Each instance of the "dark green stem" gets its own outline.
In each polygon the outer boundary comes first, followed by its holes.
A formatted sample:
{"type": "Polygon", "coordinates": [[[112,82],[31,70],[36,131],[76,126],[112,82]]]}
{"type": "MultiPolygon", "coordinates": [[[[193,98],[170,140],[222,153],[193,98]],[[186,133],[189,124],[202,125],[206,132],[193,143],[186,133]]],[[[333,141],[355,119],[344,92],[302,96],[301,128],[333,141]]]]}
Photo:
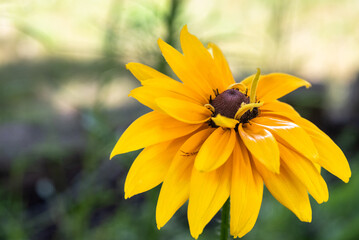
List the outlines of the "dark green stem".
{"type": "MultiPolygon", "coordinates": [[[[181,4],[181,0],[170,0],[169,12],[166,15],[164,20],[165,20],[167,35],[165,38],[165,42],[169,44],[170,45],[174,46],[175,40],[175,36],[177,29],[175,25],[175,21],[178,16],[181,4]]],[[[158,70],[161,72],[165,73],[166,69],[166,61],[161,57],[158,66],[158,70]]]]}
{"type": "Polygon", "coordinates": [[[220,236],[220,240],[228,240],[229,236],[229,213],[230,207],[229,198],[225,203],[222,208],[221,225],[220,236]]]}

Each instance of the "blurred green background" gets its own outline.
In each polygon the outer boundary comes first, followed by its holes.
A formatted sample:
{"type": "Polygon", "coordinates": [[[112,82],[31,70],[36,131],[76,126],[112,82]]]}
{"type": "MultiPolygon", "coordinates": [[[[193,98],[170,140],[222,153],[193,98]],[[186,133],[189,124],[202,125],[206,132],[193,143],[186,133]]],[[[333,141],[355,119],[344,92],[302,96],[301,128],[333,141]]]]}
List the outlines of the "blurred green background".
{"type": "MultiPolygon", "coordinates": [[[[124,240],[147,239],[191,239],[186,218],[186,207],[182,208],[164,228],[158,231],[155,222],[155,209],[159,188],[124,201],[123,186],[127,172],[138,152],[121,155],[109,161],[109,154],[121,134],[131,122],[149,110],[126,95],[140,83],[125,70],[125,64],[131,61],[144,63],[171,75],[171,71],[166,65],[157,46],[158,36],[178,48],[179,31],[184,24],[206,44],[211,41],[220,46],[227,58],[237,82],[260,67],[266,73],[278,71],[290,73],[312,82],[314,86],[310,90],[300,89],[284,99],[331,136],[344,151],[351,165],[353,176],[347,185],[323,170],[323,175],[328,183],[330,194],[329,202],[319,205],[312,201],[313,220],[311,224],[302,223],[288,210],[282,206],[266,191],[258,221],[254,229],[243,239],[319,239],[324,240],[359,239],[359,21],[359,0],[349,0],[284,1],[276,0],[196,0],[192,1],[166,0],[76,0],[15,0],[0,1],[0,239],[119,239],[124,240]]],[[[200,239],[217,239],[218,217],[207,226],[200,239]]]]}

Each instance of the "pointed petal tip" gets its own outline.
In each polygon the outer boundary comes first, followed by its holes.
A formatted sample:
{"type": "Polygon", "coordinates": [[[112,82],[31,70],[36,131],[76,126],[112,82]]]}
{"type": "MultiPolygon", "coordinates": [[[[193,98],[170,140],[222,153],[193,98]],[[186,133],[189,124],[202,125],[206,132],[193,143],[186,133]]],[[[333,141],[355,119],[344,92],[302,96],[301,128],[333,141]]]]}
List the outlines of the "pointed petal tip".
{"type": "Polygon", "coordinates": [[[305,82],[303,86],[307,89],[311,87],[312,87],[311,83],[308,82],[308,81],[302,80],[305,82]]]}
{"type": "Polygon", "coordinates": [[[241,230],[236,230],[232,232],[231,230],[230,234],[234,239],[241,238],[243,237],[253,229],[253,227],[248,230],[243,229],[241,230]]]}
{"type": "MultiPolygon", "coordinates": [[[[279,175],[280,173],[280,163],[282,160],[281,161],[280,156],[278,156],[279,160],[280,161],[275,162],[278,164],[273,164],[266,166],[264,166],[266,169],[275,174],[279,175]]],[[[253,156],[253,155],[252,153],[252,158],[256,161],[258,161],[261,162],[253,156]]]]}
{"type": "Polygon", "coordinates": [[[140,194],[135,192],[134,193],[133,188],[129,188],[125,183],[125,188],[124,193],[125,193],[124,197],[125,199],[129,199],[138,194],[140,194]]]}
{"type": "Polygon", "coordinates": [[[157,214],[157,208],[156,210],[156,225],[158,230],[162,230],[160,229],[165,225],[158,219],[160,219],[157,214]]]}
{"type": "Polygon", "coordinates": [[[117,155],[113,150],[110,155],[109,160],[112,160],[113,157],[117,155]]]}
{"type": "MultiPolygon", "coordinates": [[[[344,166],[342,163],[341,168],[342,166],[341,171],[334,172],[332,171],[328,171],[332,174],[341,180],[345,183],[347,183],[349,182],[352,175],[351,170],[349,164],[346,159],[346,163],[344,166]]],[[[322,167],[324,168],[323,165],[322,167]]],[[[328,170],[327,168],[326,170],[328,170]]]]}
{"type": "Polygon", "coordinates": [[[165,217],[163,216],[158,215],[157,210],[156,212],[156,221],[157,229],[160,230],[167,224],[170,219],[163,218],[165,217]]]}
{"type": "Polygon", "coordinates": [[[281,162],[280,157],[278,163],[279,164],[272,165],[274,164],[265,166],[266,169],[267,167],[267,169],[275,174],[278,174],[279,176],[280,172],[280,160],[281,162]]]}
{"type": "Polygon", "coordinates": [[[125,65],[125,66],[127,70],[130,70],[131,66],[133,66],[134,63],[132,62],[130,62],[125,65]]]}
{"type": "Polygon", "coordinates": [[[342,180],[346,183],[348,183],[352,175],[352,173],[349,165],[348,168],[348,173],[347,173],[345,178],[342,180]]]}
{"type": "Polygon", "coordinates": [[[124,199],[128,199],[132,197],[133,195],[134,194],[130,193],[131,192],[130,190],[132,189],[129,189],[128,183],[126,180],[124,187],[124,199]]]}
{"type": "Polygon", "coordinates": [[[350,179],[351,175],[351,173],[349,176],[345,178],[341,178],[341,179],[344,183],[348,183],[350,179]]]}
{"type": "Polygon", "coordinates": [[[328,202],[329,198],[329,190],[327,196],[324,200],[324,202],[328,202]]]}
{"type": "Polygon", "coordinates": [[[329,192],[327,186],[326,188],[321,190],[320,197],[318,198],[319,197],[314,197],[310,192],[310,194],[316,201],[319,204],[326,203],[329,199],[329,192]]]}
{"type": "Polygon", "coordinates": [[[164,56],[164,54],[165,50],[169,48],[172,49],[172,46],[170,45],[160,38],[158,38],[157,43],[161,51],[163,56],[164,56]]]}
{"type": "Polygon", "coordinates": [[[188,30],[188,27],[186,23],[182,28],[180,34],[180,35],[184,36],[182,35],[187,34],[185,35],[190,34],[188,30]]]}
{"type": "Polygon", "coordinates": [[[191,230],[191,235],[194,239],[198,239],[199,235],[203,232],[197,233],[199,232],[193,233],[191,230]]]}
{"type": "Polygon", "coordinates": [[[161,50],[161,46],[166,43],[160,38],[158,38],[157,42],[161,50]]]}
{"type": "Polygon", "coordinates": [[[327,202],[329,199],[329,191],[327,187],[326,190],[325,197],[323,199],[323,203],[327,202]]]}
{"type": "Polygon", "coordinates": [[[329,193],[327,197],[328,198],[323,199],[323,201],[324,203],[328,201],[329,199],[329,193]]]}
{"type": "Polygon", "coordinates": [[[247,235],[245,234],[247,233],[243,234],[239,232],[234,232],[236,233],[230,233],[233,237],[234,239],[241,238],[245,235],[247,235]]]}
{"type": "Polygon", "coordinates": [[[114,149],[117,147],[115,145],[115,147],[112,151],[110,155],[110,160],[116,156],[127,152],[121,151],[123,150],[118,147],[116,148],[118,149],[114,149]]]}
{"type": "Polygon", "coordinates": [[[308,214],[303,214],[300,216],[298,216],[299,220],[303,222],[311,223],[312,221],[312,213],[308,214]]]}

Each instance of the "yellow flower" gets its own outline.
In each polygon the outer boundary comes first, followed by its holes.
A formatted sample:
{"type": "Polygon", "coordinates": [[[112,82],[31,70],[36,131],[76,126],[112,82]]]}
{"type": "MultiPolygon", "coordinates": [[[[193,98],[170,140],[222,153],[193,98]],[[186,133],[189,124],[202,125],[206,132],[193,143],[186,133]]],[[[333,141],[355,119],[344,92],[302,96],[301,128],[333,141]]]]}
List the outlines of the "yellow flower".
{"type": "Polygon", "coordinates": [[[296,77],[281,73],[260,75],[260,71],[238,83],[235,82],[225,58],[218,47],[211,43],[206,49],[197,38],[189,33],[186,26],[181,31],[180,39],[183,55],[159,38],[158,43],[164,57],[174,72],[182,82],[177,81],[147,66],[137,63],[130,63],[126,66],[143,85],[131,91],[130,95],[153,110],[139,118],[130,125],[118,141],[111,154],[111,158],[116,155],[144,148],[133,163],[125,182],[125,198],[147,191],[162,183],[156,211],[157,228],[163,227],[178,209],[188,200],[188,218],[191,234],[195,239],[201,234],[204,228],[230,197],[230,233],[235,237],[242,237],[252,229],[258,216],[261,204],[264,184],[278,201],[293,212],[302,221],[311,223],[312,215],[308,192],[319,204],[328,200],[328,187],[320,173],[321,166],[345,182],[349,181],[351,173],[347,160],[337,145],[324,133],[313,124],[299,115],[291,106],[276,100],[302,86],[309,87],[309,83],[296,77]]]}

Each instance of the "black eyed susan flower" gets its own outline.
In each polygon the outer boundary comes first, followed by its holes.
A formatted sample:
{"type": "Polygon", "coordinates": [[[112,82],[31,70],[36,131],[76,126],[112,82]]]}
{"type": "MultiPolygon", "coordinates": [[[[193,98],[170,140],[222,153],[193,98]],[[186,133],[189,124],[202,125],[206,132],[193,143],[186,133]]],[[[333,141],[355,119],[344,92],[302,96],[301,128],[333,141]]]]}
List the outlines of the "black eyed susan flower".
{"type": "Polygon", "coordinates": [[[125,183],[125,198],[147,191],[162,183],[156,211],[157,228],[162,228],[179,208],[188,200],[188,220],[191,234],[195,239],[201,234],[204,228],[226,202],[230,198],[230,233],[235,237],[242,237],[252,229],[258,216],[261,205],[264,185],[279,202],[293,212],[302,221],[311,223],[312,215],[308,193],[319,203],[326,202],[328,198],[328,191],[326,183],[320,173],[322,167],[345,182],[349,181],[351,173],[347,160],[341,150],[329,137],[313,124],[299,115],[291,106],[277,99],[303,86],[310,87],[308,82],[288,74],[276,73],[261,76],[259,69],[256,74],[236,83],[221,50],[211,42],[206,49],[197,38],[189,33],[186,26],[181,31],[180,39],[183,55],[160,39],[158,43],[164,57],[181,82],[175,80],[147,66],[137,63],[130,63],[126,66],[143,85],[131,91],[130,95],[153,110],[139,118],[130,125],[118,141],[111,154],[111,158],[116,155],[144,148],[132,164],[125,183]]]}

